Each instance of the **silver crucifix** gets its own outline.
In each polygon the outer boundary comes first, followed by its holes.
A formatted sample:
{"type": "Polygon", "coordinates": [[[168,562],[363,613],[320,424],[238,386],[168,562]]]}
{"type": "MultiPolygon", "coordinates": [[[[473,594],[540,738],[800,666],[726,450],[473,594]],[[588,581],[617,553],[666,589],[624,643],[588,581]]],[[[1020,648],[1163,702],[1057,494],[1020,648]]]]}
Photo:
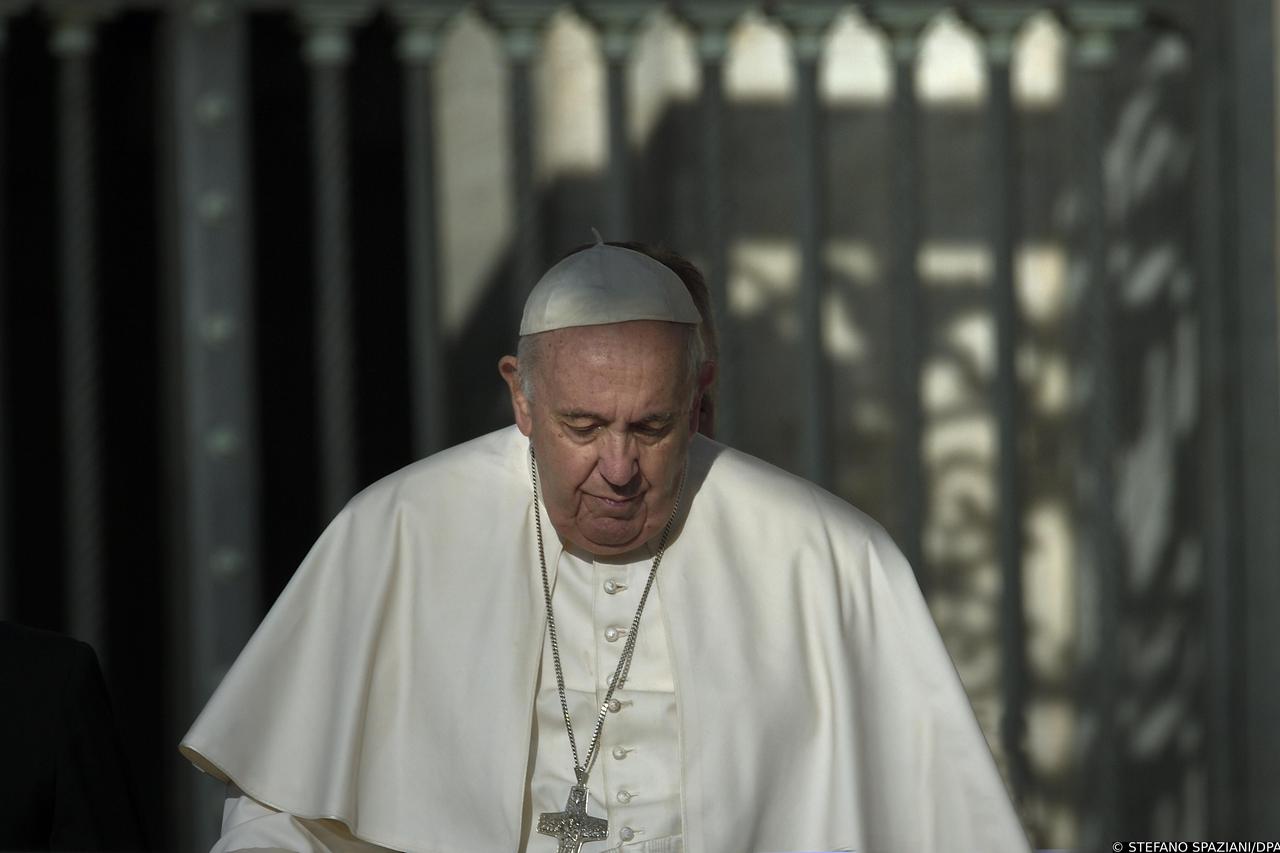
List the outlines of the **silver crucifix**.
{"type": "Polygon", "coordinates": [[[572,785],[564,811],[554,813],[541,813],[536,830],[540,833],[559,839],[558,853],[580,853],[583,842],[607,839],[608,825],[607,820],[586,815],[587,791],[584,785],[572,785]]]}

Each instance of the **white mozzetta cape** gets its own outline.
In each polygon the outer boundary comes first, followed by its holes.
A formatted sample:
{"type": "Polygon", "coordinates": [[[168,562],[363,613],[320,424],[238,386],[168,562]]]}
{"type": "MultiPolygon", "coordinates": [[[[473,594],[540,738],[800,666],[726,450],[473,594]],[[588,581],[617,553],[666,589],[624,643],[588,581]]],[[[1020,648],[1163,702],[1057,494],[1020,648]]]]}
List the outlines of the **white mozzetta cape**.
{"type": "MultiPolygon", "coordinates": [[[[855,849],[861,851],[1026,851],[1027,844],[968,702],[906,562],[880,527],[857,510],[805,481],[698,436],[690,454],[684,514],[657,575],[676,684],[682,766],[684,844],[689,853],[855,849]]],[[[495,853],[519,848],[535,691],[546,622],[535,545],[527,440],[513,426],[441,453],[392,474],[354,498],[322,535],[184,740],[181,751],[201,768],[274,808],[306,818],[337,818],[368,842],[414,853],[495,853]]],[[[554,567],[561,547],[553,534],[547,540],[547,564],[554,567]]]]}

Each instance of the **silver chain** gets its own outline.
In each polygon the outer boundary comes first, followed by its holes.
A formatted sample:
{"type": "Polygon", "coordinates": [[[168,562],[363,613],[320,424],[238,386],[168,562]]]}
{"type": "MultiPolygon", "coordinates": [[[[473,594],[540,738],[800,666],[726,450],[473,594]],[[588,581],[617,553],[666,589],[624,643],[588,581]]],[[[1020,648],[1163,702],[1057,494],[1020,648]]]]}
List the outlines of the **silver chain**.
{"type": "Polygon", "coordinates": [[[585,785],[599,745],[599,739],[615,689],[624,684],[630,667],[641,617],[660,564],[680,506],[685,480],[683,471],[671,513],[662,532],[654,559],[617,666],[600,707],[585,762],[580,762],[567,702],[544,549],[540,504],[540,484],[532,444],[530,450],[530,466],[534,489],[534,514],[539,558],[549,632],[560,703],[571,749],[578,784],[585,785]]]}

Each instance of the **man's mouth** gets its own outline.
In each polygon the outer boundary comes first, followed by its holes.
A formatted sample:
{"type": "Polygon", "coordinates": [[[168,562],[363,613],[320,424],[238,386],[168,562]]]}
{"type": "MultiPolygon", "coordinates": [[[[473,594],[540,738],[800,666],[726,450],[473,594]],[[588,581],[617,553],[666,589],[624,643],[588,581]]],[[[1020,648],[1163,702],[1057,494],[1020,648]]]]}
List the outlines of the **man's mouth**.
{"type": "Polygon", "coordinates": [[[612,498],[593,495],[588,495],[608,509],[622,509],[629,506],[638,500],[641,496],[639,494],[626,498],[612,498]]]}

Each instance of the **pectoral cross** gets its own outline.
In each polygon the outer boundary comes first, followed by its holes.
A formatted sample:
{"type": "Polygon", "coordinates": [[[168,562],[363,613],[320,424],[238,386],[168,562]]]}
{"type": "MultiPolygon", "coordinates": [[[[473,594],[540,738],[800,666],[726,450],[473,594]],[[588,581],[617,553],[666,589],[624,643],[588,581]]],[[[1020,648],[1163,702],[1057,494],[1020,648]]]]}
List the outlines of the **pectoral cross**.
{"type": "Polygon", "coordinates": [[[580,853],[583,842],[607,839],[608,825],[607,820],[586,815],[587,791],[584,784],[572,785],[564,811],[554,813],[541,813],[536,830],[540,833],[559,839],[558,853],[580,853]]]}

